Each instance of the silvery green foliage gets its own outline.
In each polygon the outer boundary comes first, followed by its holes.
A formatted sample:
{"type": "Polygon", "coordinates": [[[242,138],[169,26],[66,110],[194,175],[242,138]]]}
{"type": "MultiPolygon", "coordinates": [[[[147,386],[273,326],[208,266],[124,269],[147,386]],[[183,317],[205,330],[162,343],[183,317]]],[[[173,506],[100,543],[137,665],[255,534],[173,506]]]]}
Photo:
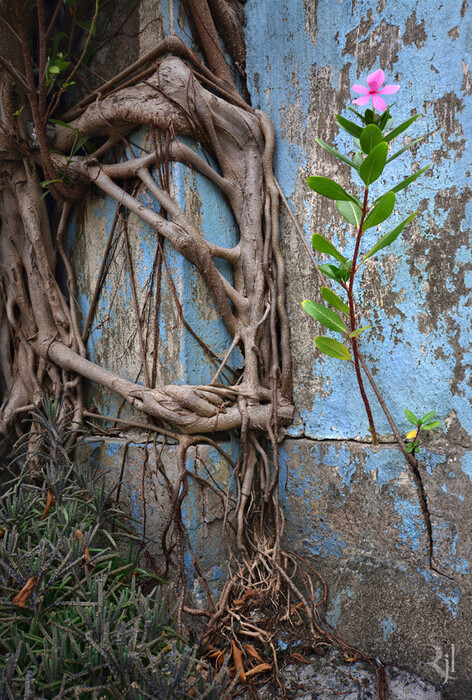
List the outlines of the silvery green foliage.
{"type": "Polygon", "coordinates": [[[34,414],[34,424],[37,437],[33,450],[19,447],[15,467],[19,474],[5,486],[0,497],[0,700],[80,698],[84,700],[116,698],[169,700],[192,697],[214,699],[227,697],[225,669],[214,677],[196,657],[196,653],[173,631],[171,614],[161,591],[166,588],[158,579],[152,593],[145,595],[139,585],[151,576],[139,567],[130,521],[114,498],[115,487],[110,488],[102,475],[89,464],[84,466],[73,462],[67,444],[71,432],[68,421],[57,404],[45,404],[42,411],[34,414]],[[13,599],[32,577],[35,583],[22,608],[13,604],[13,599]],[[56,500],[45,516],[45,506],[49,491],[56,500]]]}

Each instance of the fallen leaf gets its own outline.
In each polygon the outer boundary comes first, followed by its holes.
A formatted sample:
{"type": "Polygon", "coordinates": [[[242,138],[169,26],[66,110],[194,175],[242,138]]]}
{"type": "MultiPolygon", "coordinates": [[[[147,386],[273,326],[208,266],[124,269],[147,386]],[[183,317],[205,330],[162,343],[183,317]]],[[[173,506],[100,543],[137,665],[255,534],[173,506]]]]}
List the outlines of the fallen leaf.
{"type": "Polygon", "coordinates": [[[297,652],[293,652],[291,655],[292,658],[299,662],[306,664],[310,664],[311,662],[308,660],[301,654],[297,652]]]}
{"type": "Polygon", "coordinates": [[[262,663],[253,668],[246,672],[246,678],[252,677],[252,676],[272,670],[272,666],[270,664],[266,663],[262,663]]]}
{"type": "Polygon", "coordinates": [[[356,654],[354,654],[351,656],[346,652],[344,652],[344,656],[345,660],[349,663],[354,663],[358,658],[356,654]]]}
{"type": "Polygon", "coordinates": [[[233,605],[239,606],[245,604],[250,597],[257,594],[257,591],[250,589],[243,594],[243,595],[241,599],[236,599],[233,601],[233,605]]]}
{"type": "MultiPolygon", "coordinates": [[[[83,559],[83,563],[87,563],[88,570],[92,570],[96,565],[91,560],[90,554],[87,546],[85,546],[84,556],[83,559]]],[[[77,529],[75,537],[75,543],[82,539],[82,545],[85,545],[85,537],[81,531],[77,529]]]]}
{"type": "Polygon", "coordinates": [[[246,643],[248,644],[245,644],[244,648],[247,654],[253,658],[261,663],[265,663],[261,657],[252,644],[246,643]]]}
{"type": "Polygon", "coordinates": [[[25,585],[19,593],[15,597],[12,602],[12,603],[18,607],[24,608],[27,600],[36,585],[37,579],[36,577],[30,577],[27,581],[25,585]]]}
{"type": "Polygon", "coordinates": [[[236,673],[240,672],[239,673],[239,680],[244,683],[246,682],[246,674],[244,670],[242,658],[242,653],[233,640],[231,640],[233,651],[233,657],[236,673]]]}
{"type": "Polygon", "coordinates": [[[47,497],[45,507],[41,516],[40,521],[42,521],[46,518],[48,514],[50,509],[55,502],[55,498],[51,490],[49,488],[47,495],[47,497]]]}

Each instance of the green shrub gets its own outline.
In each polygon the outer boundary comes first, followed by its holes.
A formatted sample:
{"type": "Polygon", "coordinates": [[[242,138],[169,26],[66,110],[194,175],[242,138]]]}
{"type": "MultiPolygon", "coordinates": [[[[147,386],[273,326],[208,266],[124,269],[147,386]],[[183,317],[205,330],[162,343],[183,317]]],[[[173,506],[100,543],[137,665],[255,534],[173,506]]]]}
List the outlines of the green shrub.
{"type": "Polygon", "coordinates": [[[0,699],[73,698],[175,699],[192,697],[213,699],[226,697],[224,670],[214,677],[196,657],[196,653],[172,628],[172,612],[166,604],[163,583],[157,579],[153,591],[146,595],[141,588],[143,581],[149,582],[151,575],[139,567],[137,539],[132,533],[131,522],[114,498],[115,487],[108,487],[104,475],[90,465],[74,464],[67,446],[71,436],[68,417],[61,417],[61,407],[56,403],[44,403],[42,412],[34,412],[28,441],[18,446],[14,466],[18,474],[4,487],[0,499],[0,699]]]}

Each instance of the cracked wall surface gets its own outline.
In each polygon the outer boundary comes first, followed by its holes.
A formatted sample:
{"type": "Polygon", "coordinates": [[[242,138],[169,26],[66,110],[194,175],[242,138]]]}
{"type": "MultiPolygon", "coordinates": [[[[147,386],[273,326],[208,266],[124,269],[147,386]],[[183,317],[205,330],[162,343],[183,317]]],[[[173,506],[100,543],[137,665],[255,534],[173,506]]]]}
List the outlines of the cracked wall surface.
{"type": "MultiPolygon", "coordinates": [[[[281,446],[283,468],[281,494],[286,510],[288,542],[317,566],[330,587],[330,618],[347,640],[391,663],[397,663],[441,686],[444,699],[469,700],[472,695],[472,651],[470,643],[472,462],[471,360],[472,274],[471,237],[472,105],[471,53],[472,10],[467,1],[359,0],[278,0],[250,0],[245,4],[248,84],[253,106],[268,112],[276,128],[276,176],[308,240],[315,231],[328,237],[347,254],[352,248],[352,233],[332,205],[310,191],[305,183],[307,175],[327,175],[349,188],[348,169],[324,152],[314,140],[320,137],[345,153],[349,142],[334,124],[334,112],[349,116],[350,86],[381,66],[390,82],[401,83],[394,112],[398,124],[416,111],[421,115],[408,133],[413,137],[425,134],[424,141],[393,162],[376,184],[379,193],[430,162],[433,166],[414,185],[398,195],[393,226],[366,231],[367,247],[417,208],[421,214],[375,262],[369,260],[357,292],[364,322],[373,326],[361,347],[400,429],[408,431],[404,408],[420,413],[436,409],[442,428],[425,440],[422,471],[430,507],[437,562],[449,579],[428,570],[426,534],[414,484],[400,451],[394,446],[388,425],[373,400],[382,445],[370,447],[365,413],[350,365],[318,355],[311,339],[321,331],[299,306],[304,298],[319,300],[319,284],[289,216],[282,210],[283,249],[287,267],[287,303],[290,316],[296,417],[281,446]],[[446,679],[444,667],[454,644],[455,672],[446,679]]],[[[135,381],[140,369],[137,341],[129,309],[131,301],[123,254],[120,250],[101,301],[88,349],[91,354],[135,381]]],[[[211,364],[176,315],[169,283],[164,281],[157,362],[161,382],[206,383],[211,375],[211,364]]],[[[173,186],[181,204],[200,223],[205,237],[223,245],[234,245],[238,232],[226,205],[204,179],[182,166],[174,166],[173,186]]],[[[223,355],[229,339],[197,274],[167,247],[170,271],[187,320],[216,353],[223,355]]],[[[109,201],[92,197],[76,226],[75,259],[84,318],[113,214],[109,201]]],[[[126,491],[142,522],[144,511],[157,555],[162,522],[157,505],[142,501],[142,464],[151,464],[140,436],[132,435],[126,491]]],[[[205,520],[212,506],[199,501],[198,493],[189,500],[189,519],[202,561],[217,584],[224,572],[224,554],[205,520]]],[[[138,274],[138,294],[142,304],[155,249],[154,233],[130,219],[131,252],[138,274]]],[[[142,2],[141,25],[159,20],[160,31],[186,32],[177,2],[161,1],[160,6],[142,2]]],[[[126,436],[98,444],[98,458],[119,475],[126,436]]],[[[90,387],[90,397],[100,412],[132,415],[115,397],[90,387]]],[[[216,467],[221,463],[209,450],[206,460],[216,467]]],[[[151,466],[145,484],[154,489],[151,466]]]]}

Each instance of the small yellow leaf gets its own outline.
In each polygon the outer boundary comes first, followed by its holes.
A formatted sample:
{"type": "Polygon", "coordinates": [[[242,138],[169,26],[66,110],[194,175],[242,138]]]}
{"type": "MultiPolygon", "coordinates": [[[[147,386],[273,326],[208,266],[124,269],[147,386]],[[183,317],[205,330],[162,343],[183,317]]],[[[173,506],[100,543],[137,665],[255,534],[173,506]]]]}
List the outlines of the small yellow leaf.
{"type": "Polygon", "coordinates": [[[417,431],[415,428],[414,430],[410,431],[406,436],[407,439],[412,439],[416,437],[417,431]]]}

